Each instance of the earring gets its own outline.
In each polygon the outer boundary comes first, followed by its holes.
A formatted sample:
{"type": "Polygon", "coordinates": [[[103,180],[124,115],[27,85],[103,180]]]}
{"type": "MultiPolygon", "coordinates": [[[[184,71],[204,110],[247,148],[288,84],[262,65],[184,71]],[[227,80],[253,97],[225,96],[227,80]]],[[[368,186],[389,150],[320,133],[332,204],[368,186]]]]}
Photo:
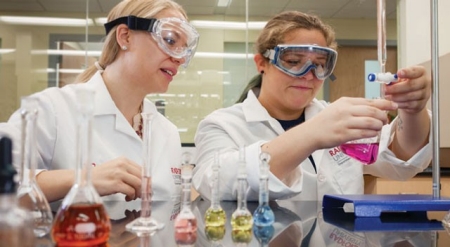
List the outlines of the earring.
{"type": "Polygon", "coordinates": [[[264,74],[264,70],[261,70],[260,73],[263,74],[264,74]]]}
{"type": "Polygon", "coordinates": [[[129,48],[125,45],[124,45],[120,47],[122,48],[121,49],[125,51],[129,48]]]}

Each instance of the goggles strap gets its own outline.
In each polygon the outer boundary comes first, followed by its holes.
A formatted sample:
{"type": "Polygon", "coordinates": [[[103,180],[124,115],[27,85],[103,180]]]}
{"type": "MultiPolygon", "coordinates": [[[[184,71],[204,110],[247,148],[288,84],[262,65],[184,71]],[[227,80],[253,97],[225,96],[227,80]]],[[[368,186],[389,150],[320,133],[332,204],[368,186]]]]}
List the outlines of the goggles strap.
{"type": "Polygon", "coordinates": [[[268,58],[272,61],[274,60],[275,52],[275,50],[271,49],[269,49],[265,51],[263,55],[264,57],[268,58]]]}
{"type": "Polygon", "coordinates": [[[121,24],[125,24],[132,30],[138,30],[147,31],[151,32],[153,27],[153,26],[157,20],[157,19],[153,18],[149,19],[147,18],[143,18],[130,15],[131,16],[120,17],[114,20],[104,24],[106,35],[111,31],[111,29],[117,25],[121,24]]]}

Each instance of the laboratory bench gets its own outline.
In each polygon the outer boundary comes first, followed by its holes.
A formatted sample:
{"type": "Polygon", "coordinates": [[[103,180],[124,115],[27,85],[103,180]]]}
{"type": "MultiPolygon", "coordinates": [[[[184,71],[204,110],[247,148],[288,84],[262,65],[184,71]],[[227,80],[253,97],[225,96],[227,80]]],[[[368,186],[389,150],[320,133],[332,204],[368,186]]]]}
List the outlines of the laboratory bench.
{"type": "MultiPolygon", "coordinates": [[[[319,247],[332,246],[340,246],[355,247],[360,246],[383,247],[387,246],[444,247],[450,246],[450,236],[440,221],[448,212],[426,213],[390,213],[374,218],[355,217],[350,213],[346,213],[338,209],[323,209],[321,201],[311,201],[301,202],[285,200],[281,201],[271,201],[270,205],[275,215],[275,223],[269,227],[261,228],[255,228],[246,234],[232,231],[230,222],[230,218],[236,207],[236,202],[222,201],[221,205],[227,216],[227,221],[223,231],[215,231],[213,237],[205,233],[204,214],[210,206],[210,202],[197,197],[192,203],[191,208],[197,219],[197,237],[194,246],[222,246],[226,247],[237,246],[274,246],[278,247],[305,246],[319,247]],[[215,236],[216,241],[208,240],[215,236]]],[[[111,231],[108,243],[101,246],[118,247],[132,246],[137,247],[168,247],[177,246],[174,235],[174,220],[181,208],[181,203],[169,201],[161,202],[157,201],[152,203],[152,217],[165,224],[164,228],[149,237],[138,237],[132,233],[125,230],[125,225],[139,216],[140,201],[124,202],[106,201],[104,204],[109,215],[111,224],[111,231]]],[[[54,246],[49,235],[43,238],[37,239],[36,247],[49,247],[54,246]]],[[[251,213],[257,208],[258,202],[248,202],[247,206],[251,213]]],[[[52,208],[57,210],[58,204],[51,204],[52,208]]]]}

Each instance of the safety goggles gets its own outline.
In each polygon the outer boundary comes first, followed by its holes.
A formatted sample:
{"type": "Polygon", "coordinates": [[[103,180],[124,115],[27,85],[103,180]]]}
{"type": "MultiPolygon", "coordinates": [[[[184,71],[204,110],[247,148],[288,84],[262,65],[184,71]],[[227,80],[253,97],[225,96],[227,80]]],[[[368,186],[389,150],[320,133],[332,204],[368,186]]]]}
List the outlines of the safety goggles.
{"type": "Polygon", "coordinates": [[[315,45],[277,45],[274,49],[270,49],[265,52],[263,56],[270,59],[271,63],[275,65],[278,69],[291,76],[296,77],[304,76],[306,74],[311,70],[318,79],[323,80],[332,75],[337,59],[337,52],[332,49],[315,45]]]}
{"type": "Polygon", "coordinates": [[[125,24],[132,30],[141,30],[150,32],[152,36],[162,50],[169,56],[179,59],[184,58],[185,60],[182,66],[187,67],[195,52],[199,39],[199,35],[195,28],[187,22],[178,18],[164,18],[160,19],[150,18],[150,19],[133,16],[127,16],[125,17],[121,17],[105,24],[104,24],[107,35],[114,26],[121,24],[125,24]]]}

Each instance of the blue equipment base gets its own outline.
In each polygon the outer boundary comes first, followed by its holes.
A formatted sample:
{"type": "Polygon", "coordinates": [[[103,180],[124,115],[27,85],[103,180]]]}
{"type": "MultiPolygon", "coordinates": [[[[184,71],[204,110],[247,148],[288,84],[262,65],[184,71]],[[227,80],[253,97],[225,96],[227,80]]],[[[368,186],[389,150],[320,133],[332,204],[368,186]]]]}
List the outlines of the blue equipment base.
{"type": "Polygon", "coordinates": [[[353,212],[356,217],[380,217],[381,213],[390,212],[409,212],[432,211],[450,211],[450,198],[434,198],[430,195],[406,194],[398,194],[394,195],[324,195],[322,207],[323,206],[324,210],[329,209],[342,208],[346,213],[353,212]]]}
{"type": "Polygon", "coordinates": [[[379,217],[355,217],[355,215],[351,213],[346,213],[341,209],[324,209],[323,214],[324,221],[328,223],[353,232],[371,232],[369,231],[385,232],[402,231],[400,232],[419,231],[439,231],[444,229],[442,222],[434,219],[428,219],[427,212],[388,213],[384,213],[379,217]]]}

